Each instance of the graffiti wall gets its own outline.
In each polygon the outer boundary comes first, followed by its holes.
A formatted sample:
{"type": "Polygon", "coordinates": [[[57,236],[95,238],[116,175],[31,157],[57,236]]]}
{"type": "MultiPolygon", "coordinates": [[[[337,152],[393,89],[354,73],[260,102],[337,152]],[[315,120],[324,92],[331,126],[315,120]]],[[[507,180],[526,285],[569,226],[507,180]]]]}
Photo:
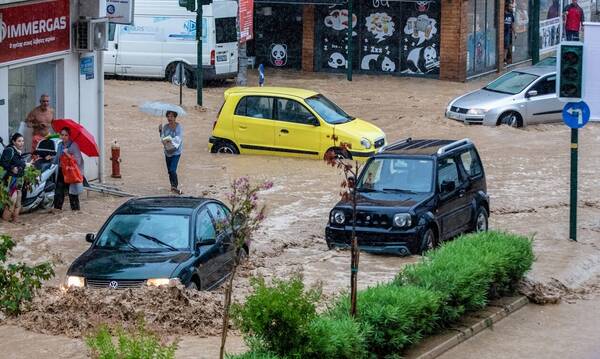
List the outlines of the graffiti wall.
{"type": "Polygon", "coordinates": [[[353,68],[361,72],[370,72],[415,75],[429,75],[434,76],[439,74],[439,5],[430,1],[412,2],[404,2],[380,0],[366,0],[356,4],[356,11],[350,23],[346,6],[319,7],[316,26],[317,38],[318,69],[329,71],[345,71],[347,67],[347,42],[348,24],[352,23],[353,33],[353,68]]]}

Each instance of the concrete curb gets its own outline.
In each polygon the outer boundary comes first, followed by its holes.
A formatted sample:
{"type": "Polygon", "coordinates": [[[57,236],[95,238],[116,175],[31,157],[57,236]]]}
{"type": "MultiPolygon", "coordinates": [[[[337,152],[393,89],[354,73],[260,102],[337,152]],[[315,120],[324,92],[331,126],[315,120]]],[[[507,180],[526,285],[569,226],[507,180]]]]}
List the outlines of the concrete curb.
{"type": "Polygon", "coordinates": [[[520,309],[529,303],[528,299],[523,295],[508,303],[503,305],[501,310],[494,313],[479,321],[467,328],[463,329],[458,333],[426,352],[416,357],[418,359],[432,359],[437,357],[487,328],[492,327],[494,323],[496,323],[504,318],[520,309]]]}

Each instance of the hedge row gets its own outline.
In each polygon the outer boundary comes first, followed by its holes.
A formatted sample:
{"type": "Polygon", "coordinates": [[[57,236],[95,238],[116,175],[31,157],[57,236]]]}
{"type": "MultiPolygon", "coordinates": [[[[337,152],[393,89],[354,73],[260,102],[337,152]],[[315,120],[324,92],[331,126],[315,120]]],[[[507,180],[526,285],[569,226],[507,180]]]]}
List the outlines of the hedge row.
{"type": "Polygon", "coordinates": [[[497,232],[488,232],[465,235],[427,254],[422,262],[408,266],[390,283],[382,284],[359,291],[357,299],[357,315],[354,319],[349,317],[349,301],[347,296],[343,296],[325,313],[317,316],[314,304],[317,297],[314,292],[305,291],[300,278],[295,278],[288,282],[279,281],[271,288],[259,281],[254,292],[243,306],[238,306],[233,315],[251,349],[248,353],[230,358],[243,359],[311,358],[365,358],[374,356],[388,358],[398,357],[403,350],[419,341],[424,337],[458,320],[464,313],[485,307],[490,299],[513,292],[517,283],[530,268],[534,259],[531,241],[521,236],[497,232]]]}

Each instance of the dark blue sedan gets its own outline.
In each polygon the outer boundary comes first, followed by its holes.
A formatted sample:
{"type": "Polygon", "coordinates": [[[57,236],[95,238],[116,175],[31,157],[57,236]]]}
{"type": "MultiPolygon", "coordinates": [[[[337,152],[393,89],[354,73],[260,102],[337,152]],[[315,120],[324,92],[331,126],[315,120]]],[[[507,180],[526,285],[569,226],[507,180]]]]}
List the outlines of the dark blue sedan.
{"type": "Polygon", "coordinates": [[[236,254],[231,235],[226,225],[230,211],[223,203],[213,199],[189,197],[146,197],[129,200],[117,209],[100,229],[97,236],[93,234],[86,235],[86,240],[92,243],[89,249],[74,261],[67,272],[67,286],[72,287],[105,288],[119,289],[140,287],[144,285],[171,285],[182,284],[189,288],[209,290],[218,286],[228,277],[234,264],[235,256],[246,257],[250,248],[246,246],[236,254]]]}

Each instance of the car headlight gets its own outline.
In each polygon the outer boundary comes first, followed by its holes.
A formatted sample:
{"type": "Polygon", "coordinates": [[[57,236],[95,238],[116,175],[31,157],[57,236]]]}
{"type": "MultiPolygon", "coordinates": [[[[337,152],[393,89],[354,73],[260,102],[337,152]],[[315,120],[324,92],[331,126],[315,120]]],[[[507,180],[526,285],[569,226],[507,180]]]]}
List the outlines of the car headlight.
{"type": "Polygon", "coordinates": [[[152,286],[176,286],[180,284],[181,284],[180,279],[178,278],[151,278],[153,279],[148,279],[146,282],[147,285],[152,286]]]}
{"type": "Polygon", "coordinates": [[[361,140],[360,142],[362,146],[366,149],[370,149],[371,147],[371,142],[366,138],[361,138],[361,140]]]}
{"type": "Polygon", "coordinates": [[[67,279],[66,283],[68,288],[72,287],[76,287],[81,288],[85,287],[85,279],[84,277],[76,276],[68,276],[67,279]]]}
{"type": "Polygon", "coordinates": [[[400,214],[395,214],[393,218],[393,222],[396,227],[407,227],[411,226],[412,222],[412,219],[410,214],[404,213],[398,213],[400,214]]]}
{"type": "Polygon", "coordinates": [[[480,109],[474,108],[476,109],[469,109],[467,113],[467,114],[474,115],[484,115],[487,111],[484,109],[480,109]]]}
{"type": "Polygon", "coordinates": [[[343,212],[338,210],[339,211],[335,211],[332,213],[332,217],[331,219],[332,223],[338,224],[339,225],[344,224],[345,220],[345,216],[343,212]]]}

